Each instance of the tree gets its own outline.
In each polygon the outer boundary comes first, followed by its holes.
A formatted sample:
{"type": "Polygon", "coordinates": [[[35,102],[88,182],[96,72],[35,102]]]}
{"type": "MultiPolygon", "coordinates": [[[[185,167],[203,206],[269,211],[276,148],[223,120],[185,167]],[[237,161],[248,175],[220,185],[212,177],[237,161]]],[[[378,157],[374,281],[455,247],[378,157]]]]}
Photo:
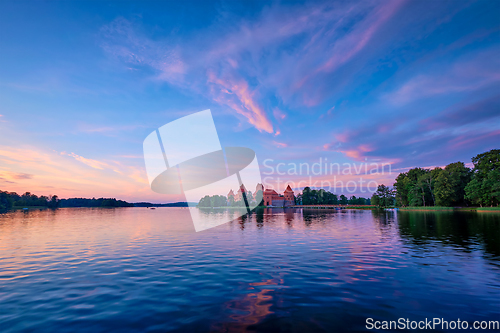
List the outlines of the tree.
{"type": "Polygon", "coordinates": [[[254,199],[253,195],[251,191],[247,191],[246,194],[247,199],[249,204],[251,204],[252,205],[256,203],[253,203],[254,199]]]}
{"type": "Polygon", "coordinates": [[[47,198],[47,207],[51,209],[55,209],[59,207],[60,203],[60,200],[59,200],[57,195],[53,195],[49,197],[51,198],[47,198]]]}
{"type": "Polygon", "coordinates": [[[465,197],[472,202],[481,206],[486,205],[494,206],[499,204],[500,200],[499,194],[500,188],[500,149],[494,149],[471,158],[474,165],[471,182],[465,187],[465,197]]]}
{"type": "MultiPolygon", "coordinates": [[[[396,183],[395,181],[394,186],[396,193],[395,197],[396,199],[396,204],[399,206],[405,207],[409,205],[408,199],[408,195],[409,179],[407,176],[407,173],[400,173],[396,178],[396,183]]],[[[373,203],[373,198],[372,200],[372,204],[374,205],[378,205],[378,201],[377,203],[373,203]]]]}
{"type": "Polygon", "coordinates": [[[473,179],[466,185],[465,190],[466,193],[465,198],[471,202],[473,204],[478,205],[482,207],[483,205],[482,183],[478,178],[479,177],[473,177],[473,179]]]}
{"type": "Polygon", "coordinates": [[[399,174],[394,184],[396,204],[399,206],[420,206],[425,205],[427,193],[426,187],[423,182],[424,178],[430,171],[422,168],[414,168],[405,173],[399,174]]]}
{"type": "Polygon", "coordinates": [[[484,190],[485,192],[489,193],[489,196],[491,205],[495,205],[494,204],[498,205],[500,201],[500,171],[499,169],[495,169],[488,172],[487,176],[483,182],[484,190]]]}
{"type": "Polygon", "coordinates": [[[408,194],[408,202],[410,206],[425,206],[425,192],[423,188],[422,184],[419,184],[419,178],[424,176],[430,171],[422,168],[413,168],[408,171],[407,175],[408,181],[406,190],[408,194]]]}
{"type": "Polygon", "coordinates": [[[348,200],[348,199],[345,195],[341,195],[339,201],[339,197],[335,194],[330,192],[323,189],[317,190],[312,190],[308,187],[305,187],[302,193],[296,197],[296,203],[302,205],[336,205],[340,204],[344,205],[348,204],[365,204],[370,199],[358,198],[354,197],[355,201],[348,200]]]}
{"type": "Polygon", "coordinates": [[[386,207],[393,206],[395,202],[395,200],[394,191],[388,187],[383,184],[382,184],[378,186],[377,190],[373,195],[371,201],[371,205],[376,205],[380,207],[386,207]]]}
{"type": "Polygon", "coordinates": [[[255,194],[255,198],[254,198],[256,201],[258,206],[264,206],[263,195],[263,194],[262,190],[259,189],[255,194]]]}
{"type": "Polygon", "coordinates": [[[465,166],[463,162],[456,162],[448,165],[442,170],[436,178],[435,185],[435,190],[436,204],[439,206],[453,206],[465,204],[465,188],[471,179],[471,170],[465,166]]]}
{"type": "Polygon", "coordinates": [[[342,205],[346,205],[348,204],[348,200],[346,196],[342,194],[341,196],[340,194],[340,204],[342,205]]]}
{"type": "Polygon", "coordinates": [[[207,195],[200,199],[200,200],[197,206],[203,208],[212,207],[211,205],[211,201],[209,196],[207,195]]]}
{"type": "Polygon", "coordinates": [[[472,158],[472,163],[474,164],[474,168],[476,172],[482,174],[480,175],[484,177],[490,171],[496,170],[500,170],[500,149],[493,149],[481,154],[479,154],[472,158]]]}
{"type": "Polygon", "coordinates": [[[11,209],[13,204],[13,200],[12,199],[8,192],[4,192],[0,191],[0,212],[5,212],[11,209]]]}
{"type": "Polygon", "coordinates": [[[227,200],[225,196],[219,195],[214,195],[214,196],[210,198],[211,202],[211,207],[226,207],[227,205],[227,200]]]}

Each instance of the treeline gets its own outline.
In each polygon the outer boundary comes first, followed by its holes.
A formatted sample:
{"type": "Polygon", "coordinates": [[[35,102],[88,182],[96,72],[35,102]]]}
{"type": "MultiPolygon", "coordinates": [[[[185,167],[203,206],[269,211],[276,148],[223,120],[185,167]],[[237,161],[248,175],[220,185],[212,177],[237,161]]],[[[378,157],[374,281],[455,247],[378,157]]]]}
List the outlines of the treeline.
{"type": "Polygon", "coordinates": [[[70,208],[81,207],[134,207],[134,204],[126,202],[127,201],[118,200],[115,198],[97,198],[99,199],[94,198],[90,199],[86,198],[71,198],[67,199],[60,199],[60,207],[70,208]]]}
{"type": "Polygon", "coordinates": [[[147,202],[140,202],[136,203],[133,203],[133,206],[136,207],[189,207],[190,202],[179,202],[162,204],[158,204],[147,202]]]}
{"type": "Polygon", "coordinates": [[[4,212],[9,210],[15,207],[22,207],[33,206],[51,208],[58,208],[60,203],[57,195],[45,196],[38,196],[29,192],[20,195],[15,192],[8,192],[0,191],[0,212],[4,212]]]}
{"type": "Polygon", "coordinates": [[[228,202],[226,197],[221,195],[215,195],[211,196],[207,195],[200,199],[200,200],[197,206],[203,208],[224,207],[228,206],[228,202]]]}
{"type": "Polygon", "coordinates": [[[381,185],[371,199],[373,204],[385,207],[394,205],[402,207],[411,206],[442,206],[447,207],[476,205],[481,206],[498,206],[500,202],[500,149],[495,149],[472,157],[473,169],[467,168],[463,162],[452,163],[443,168],[426,169],[420,168],[414,168],[398,175],[394,184],[394,189],[381,185]]]}
{"type": "MultiPolygon", "coordinates": [[[[233,197],[228,198],[222,195],[215,195],[211,196],[207,195],[200,199],[200,200],[196,207],[204,208],[225,207],[247,207],[243,199],[238,200],[234,200],[233,197]]],[[[255,194],[255,198],[251,191],[245,192],[246,197],[249,204],[253,206],[257,204],[256,198],[263,198],[262,191],[258,190],[255,194]]],[[[261,199],[259,204],[257,205],[262,206],[263,204],[263,199],[261,199]]]]}
{"type": "Polygon", "coordinates": [[[302,194],[299,194],[296,198],[296,203],[300,205],[371,205],[371,200],[360,197],[352,196],[348,198],[343,194],[339,196],[323,189],[317,190],[312,189],[309,187],[304,187],[302,194]]]}
{"type": "Polygon", "coordinates": [[[14,208],[37,207],[43,207],[53,209],[61,207],[133,207],[134,204],[112,198],[94,198],[90,199],[84,198],[79,198],[59,199],[57,195],[43,196],[38,196],[29,192],[20,195],[14,192],[10,192],[0,191],[0,212],[5,212],[14,208]]]}

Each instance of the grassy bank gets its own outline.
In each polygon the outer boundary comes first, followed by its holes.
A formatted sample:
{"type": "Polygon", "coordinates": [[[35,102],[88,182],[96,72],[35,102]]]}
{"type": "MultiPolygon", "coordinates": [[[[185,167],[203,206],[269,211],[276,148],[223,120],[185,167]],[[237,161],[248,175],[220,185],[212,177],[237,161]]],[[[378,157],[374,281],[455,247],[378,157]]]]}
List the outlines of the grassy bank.
{"type": "Polygon", "coordinates": [[[434,206],[431,206],[427,207],[399,207],[399,210],[410,211],[467,211],[488,212],[500,212],[500,207],[446,207],[434,206]]]}

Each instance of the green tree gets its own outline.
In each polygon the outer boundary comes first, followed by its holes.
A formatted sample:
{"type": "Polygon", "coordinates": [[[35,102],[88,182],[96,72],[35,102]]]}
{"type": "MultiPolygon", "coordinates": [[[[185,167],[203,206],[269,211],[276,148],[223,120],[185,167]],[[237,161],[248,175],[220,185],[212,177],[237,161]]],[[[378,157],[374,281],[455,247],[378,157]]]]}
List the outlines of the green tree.
{"type": "Polygon", "coordinates": [[[487,174],[483,181],[482,186],[482,192],[484,193],[485,199],[486,204],[488,204],[492,206],[497,205],[500,201],[500,170],[490,170],[487,174]]]}
{"type": "Polygon", "coordinates": [[[463,162],[456,162],[448,165],[442,170],[436,178],[435,185],[435,189],[436,205],[441,206],[453,206],[465,204],[465,188],[471,179],[471,170],[465,166],[463,162]]]}
{"type": "Polygon", "coordinates": [[[419,178],[427,174],[430,171],[422,168],[413,168],[408,171],[407,174],[408,181],[406,190],[408,194],[408,202],[410,206],[424,206],[425,202],[424,200],[425,196],[425,193],[423,193],[423,187],[419,182],[419,178]]]}
{"type": "Polygon", "coordinates": [[[200,200],[197,206],[200,207],[205,208],[212,207],[211,205],[211,201],[209,196],[207,195],[200,199],[200,200]]]}
{"type": "Polygon", "coordinates": [[[262,190],[258,190],[255,194],[255,198],[254,198],[257,202],[258,200],[257,205],[260,206],[264,206],[263,195],[263,194],[262,190]]]}
{"type": "Polygon", "coordinates": [[[483,204],[482,181],[479,180],[478,177],[473,176],[473,179],[466,185],[465,190],[466,193],[465,198],[475,205],[480,205],[482,208],[483,204]]]}
{"type": "Polygon", "coordinates": [[[0,191],[0,212],[5,212],[11,209],[13,204],[13,201],[11,197],[8,192],[6,192],[0,191]]]}
{"type": "Polygon", "coordinates": [[[371,203],[372,205],[376,205],[380,207],[389,207],[394,205],[395,201],[394,191],[388,187],[383,184],[382,184],[378,186],[377,190],[372,196],[371,203]]]}
{"type": "Polygon", "coordinates": [[[47,203],[47,207],[53,209],[54,209],[58,208],[60,204],[60,200],[59,200],[57,195],[53,195],[46,199],[47,203]]]}
{"type": "Polygon", "coordinates": [[[407,171],[409,172],[399,174],[394,184],[396,203],[399,206],[423,206],[426,201],[426,186],[423,186],[423,177],[430,171],[422,168],[414,168],[407,171]],[[419,179],[421,180],[419,184],[419,179]]]}
{"type": "Polygon", "coordinates": [[[472,158],[472,162],[474,165],[474,170],[479,173],[484,177],[490,171],[496,170],[500,170],[500,149],[493,149],[489,151],[481,154],[479,154],[472,158]]]}
{"type": "MultiPolygon", "coordinates": [[[[409,183],[410,181],[408,177],[407,178],[407,173],[400,173],[396,178],[396,182],[394,183],[396,203],[398,207],[399,206],[405,207],[409,205],[408,197],[408,193],[409,183]]],[[[376,204],[373,201],[373,196],[372,198],[372,204],[374,205],[378,205],[378,200],[376,204]]]]}
{"type": "Polygon", "coordinates": [[[481,206],[486,205],[494,206],[499,204],[500,200],[499,196],[500,186],[500,149],[494,149],[478,155],[472,158],[474,168],[471,182],[465,187],[465,197],[473,203],[481,206]]]}
{"type": "Polygon", "coordinates": [[[346,196],[342,194],[341,196],[340,194],[340,204],[342,205],[346,205],[348,204],[348,200],[346,196]]]}

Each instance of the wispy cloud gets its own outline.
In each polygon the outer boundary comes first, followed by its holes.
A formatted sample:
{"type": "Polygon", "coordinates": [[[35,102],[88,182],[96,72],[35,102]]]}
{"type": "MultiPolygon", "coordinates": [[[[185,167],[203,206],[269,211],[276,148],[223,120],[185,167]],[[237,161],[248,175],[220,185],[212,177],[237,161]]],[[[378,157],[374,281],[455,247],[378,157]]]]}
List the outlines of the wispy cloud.
{"type": "Polygon", "coordinates": [[[250,91],[250,89],[247,82],[242,79],[238,80],[233,80],[231,77],[219,78],[212,72],[208,72],[208,82],[210,86],[210,90],[212,94],[212,98],[219,103],[228,106],[239,114],[245,117],[249,123],[255,126],[260,131],[264,131],[269,133],[273,133],[273,126],[268,118],[266,113],[258,103],[255,98],[256,91],[250,91]]]}
{"type": "Polygon", "coordinates": [[[421,100],[425,98],[456,93],[465,93],[481,89],[493,84],[500,82],[500,60],[498,59],[499,49],[496,47],[477,54],[468,55],[463,59],[458,60],[450,64],[446,64],[435,70],[430,74],[418,74],[404,83],[401,87],[385,96],[390,102],[399,105],[421,100]]]}
{"type": "Polygon", "coordinates": [[[92,168],[100,170],[104,170],[106,168],[110,166],[106,163],[91,159],[85,158],[74,153],[71,153],[61,152],[61,155],[71,156],[72,157],[86,165],[91,167],[92,168]]]}
{"type": "Polygon", "coordinates": [[[281,110],[278,115],[275,109],[262,101],[271,95],[285,102],[305,106],[316,105],[327,97],[324,90],[328,85],[323,76],[325,72],[332,73],[347,63],[371,43],[378,31],[395,13],[404,1],[392,0],[381,3],[362,2],[343,4],[318,3],[310,5],[269,7],[254,21],[240,21],[238,26],[214,26],[188,39],[180,40],[172,37],[162,40],[153,40],[145,34],[139,33],[140,27],[121,17],[102,28],[103,47],[108,53],[129,65],[156,69],[156,79],[162,80],[192,93],[203,95],[243,117],[259,131],[273,133],[275,129],[270,114],[279,122],[287,114],[281,110]],[[315,83],[314,88],[308,84],[313,79],[315,83]]]}
{"type": "Polygon", "coordinates": [[[274,146],[276,146],[278,148],[287,148],[288,146],[288,144],[282,142],[274,141],[273,142],[274,146]]]}
{"type": "Polygon", "coordinates": [[[182,201],[180,197],[172,197],[156,194],[151,191],[143,168],[124,164],[116,160],[102,161],[84,157],[74,153],[60,153],[53,151],[45,151],[39,148],[29,147],[17,148],[0,146],[0,184],[3,190],[14,191],[20,193],[28,191],[33,193],[46,194],[56,194],[62,197],[72,197],[76,196],[87,197],[116,197],[130,201],[151,200],[159,202],[182,201]]]}

